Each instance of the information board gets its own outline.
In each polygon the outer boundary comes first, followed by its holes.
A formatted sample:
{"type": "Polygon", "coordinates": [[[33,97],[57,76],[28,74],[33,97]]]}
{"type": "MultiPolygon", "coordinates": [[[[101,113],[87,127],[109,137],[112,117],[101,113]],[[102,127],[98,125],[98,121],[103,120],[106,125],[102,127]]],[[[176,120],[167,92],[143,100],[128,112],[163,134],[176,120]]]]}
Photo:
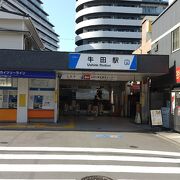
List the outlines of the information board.
{"type": "Polygon", "coordinates": [[[162,121],[162,117],[161,110],[151,110],[151,120],[152,126],[162,126],[163,125],[162,121]]]}

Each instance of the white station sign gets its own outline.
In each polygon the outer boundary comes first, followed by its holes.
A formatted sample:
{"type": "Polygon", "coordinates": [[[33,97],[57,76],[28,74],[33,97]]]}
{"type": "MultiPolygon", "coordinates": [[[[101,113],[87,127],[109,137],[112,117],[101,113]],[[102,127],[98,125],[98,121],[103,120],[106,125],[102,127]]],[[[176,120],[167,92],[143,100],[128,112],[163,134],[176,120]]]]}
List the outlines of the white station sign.
{"type": "Polygon", "coordinates": [[[69,54],[69,69],[85,69],[104,70],[116,70],[133,71],[137,71],[137,56],[135,55],[114,55],[96,54],[86,54],[72,53],[74,54],[69,54]]]}

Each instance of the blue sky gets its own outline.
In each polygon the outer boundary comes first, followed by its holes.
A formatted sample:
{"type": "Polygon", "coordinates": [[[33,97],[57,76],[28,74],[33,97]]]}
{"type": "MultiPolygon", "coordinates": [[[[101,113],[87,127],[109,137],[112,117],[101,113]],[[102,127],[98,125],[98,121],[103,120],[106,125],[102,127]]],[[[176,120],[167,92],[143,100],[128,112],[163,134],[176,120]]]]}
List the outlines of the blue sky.
{"type": "Polygon", "coordinates": [[[43,6],[45,11],[49,14],[49,21],[55,25],[55,32],[60,35],[60,51],[74,51],[75,47],[75,43],[74,37],[75,39],[75,32],[74,34],[75,28],[75,4],[76,0],[41,0],[44,2],[43,6]]]}

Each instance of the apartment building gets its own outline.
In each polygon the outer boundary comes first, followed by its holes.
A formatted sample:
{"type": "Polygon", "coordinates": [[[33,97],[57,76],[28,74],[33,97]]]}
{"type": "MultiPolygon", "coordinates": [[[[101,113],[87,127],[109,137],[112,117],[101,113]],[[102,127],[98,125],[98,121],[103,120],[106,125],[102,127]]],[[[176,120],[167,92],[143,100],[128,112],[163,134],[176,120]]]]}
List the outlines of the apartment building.
{"type": "Polygon", "coordinates": [[[0,9],[9,11],[21,14],[26,15],[30,17],[42,41],[44,46],[44,50],[56,51],[59,47],[58,43],[59,41],[58,37],[59,37],[57,33],[56,34],[53,28],[54,26],[48,19],[48,15],[43,9],[43,2],[40,0],[0,0],[0,9]]]}
{"type": "Polygon", "coordinates": [[[105,0],[76,0],[76,34],[77,34],[75,42],[77,46],[76,52],[100,53],[123,54],[130,54],[139,47],[141,40],[141,23],[143,18],[148,15],[148,16],[159,15],[167,6],[169,2],[162,0],[105,0]]]}

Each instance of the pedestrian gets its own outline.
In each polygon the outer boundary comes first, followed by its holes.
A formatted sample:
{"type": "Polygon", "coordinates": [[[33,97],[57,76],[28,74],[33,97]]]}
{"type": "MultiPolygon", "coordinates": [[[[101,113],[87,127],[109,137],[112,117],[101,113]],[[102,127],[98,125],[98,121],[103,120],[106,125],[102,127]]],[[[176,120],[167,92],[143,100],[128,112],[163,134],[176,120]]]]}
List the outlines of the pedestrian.
{"type": "Polygon", "coordinates": [[[98,98],[96,94],[94,99],[93,106],[93,111],[95,114],[95,116],[98,116],[98,98]]]}

